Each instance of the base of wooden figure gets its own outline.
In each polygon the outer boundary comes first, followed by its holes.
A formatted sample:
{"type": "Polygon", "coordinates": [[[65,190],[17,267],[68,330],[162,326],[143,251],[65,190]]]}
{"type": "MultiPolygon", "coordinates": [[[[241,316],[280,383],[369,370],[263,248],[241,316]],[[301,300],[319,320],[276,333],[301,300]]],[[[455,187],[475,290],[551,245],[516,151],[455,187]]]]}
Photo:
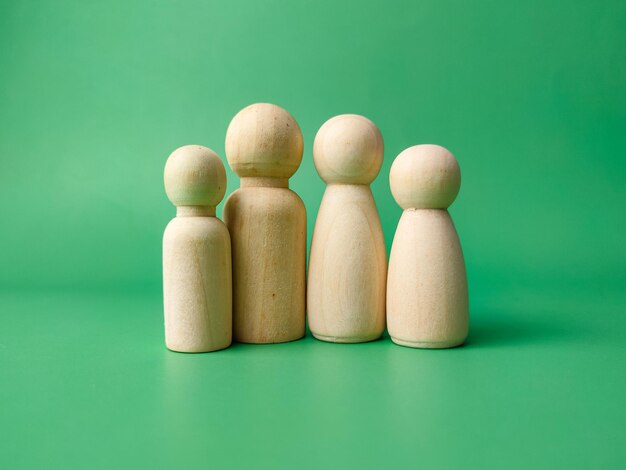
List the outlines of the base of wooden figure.
{"type": "Polygon", "coordinates": [[[166,346],[168,350],[176,353],[191,354],[197,354],[206,353],[223,350],[228,348],[232,343],[230,342],[227,344],[223,345],[210,349],[203,348],[197,349],[182,348],[169,345],[166,342],[166,346]]]}
{"type": "Polygon", "coordinates": [[[291,342],[301,340],[306,335],[303,333],[296,336],[278,340],[257,340],[245,338],[240,338],[234,337],[233,341],[238,343],[247,344],[278,344],[291,342]]]}
{"type": "Polygon", "coordinates": [[[435,342],[423,341],[409,341],[391,337],[392,341],[396,344],[403,346],[414,348],[427,349],[442,349],[458,347],[464,344],[466,340],[466,338],[435,342]]]}
{"type": "Polygon", "coordinates": [[[374,341],[380,338],[383,334],[378,333],[374,335],[359,337],[341,337],[321,335],[315,333],[311,333],[315,338],[321,341],[337,343],[351,344],[354,343],[361,343],[374,341]]]}

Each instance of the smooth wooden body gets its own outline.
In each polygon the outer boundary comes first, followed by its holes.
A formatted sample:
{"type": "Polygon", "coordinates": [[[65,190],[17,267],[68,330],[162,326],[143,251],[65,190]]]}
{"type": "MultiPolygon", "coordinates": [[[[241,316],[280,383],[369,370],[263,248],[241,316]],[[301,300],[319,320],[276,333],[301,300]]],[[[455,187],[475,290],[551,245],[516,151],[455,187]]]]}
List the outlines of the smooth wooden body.
{"type": "Polygon", "coordinates": [[[169,349],[182,352],[207,352],[227,348],[232,342],[232,288],[231,265],[231,245],[228,231],[224,223],[215,217],[205,216],[180,216],[173,219],[166,228],[163,239],[163,266],[165,329],[166,344],[169,349]]]}
{"type": "Polygon", "coordinates": [[[309,259],[307,302],[309,328],[315,337],[322,340],[347,343],[369,341],[380,338],[385,326],[385,292],[387,268],[386,252],[382,228],[373,196],[368,185],[330,184],[325,191],[315,225],[309,259]]]}
{"type": "Polygon", "coordinates": [[[305,328],[306,211],[303,203],[297,194],[287,188],[286,179],[283,187],[265,186],[242,187],[231,194],[224,207],[224,220],[231,234],[233,261],[233,331],[235,341],[249,343],[275,343],[295,340],[304,336],[305,328]]]}
{"type": "Polygon", "coordinates": [[[408,209],[403,212],[397,228],[390,256],[387,289],[387,321],[389,334],[395,343],[418,348],[444,348],[462,345],[468,333],[468,292],[464,260],[456,229],[446,209],[408,209]]]}

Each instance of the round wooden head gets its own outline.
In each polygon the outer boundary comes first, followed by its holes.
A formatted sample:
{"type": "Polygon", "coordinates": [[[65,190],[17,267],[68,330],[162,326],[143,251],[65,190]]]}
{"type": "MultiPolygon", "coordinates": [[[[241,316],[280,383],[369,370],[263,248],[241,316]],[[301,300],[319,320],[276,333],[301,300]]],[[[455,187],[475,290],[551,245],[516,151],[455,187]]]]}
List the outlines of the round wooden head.
{"type": "Polygon", "coordinates": [[[197,145],[188,145],[179,148],[170,155],[165,165],[164,180],[166,193],[171,202],[177,206],[215,206],[223,199],[226,188],[226,175],[224,166],[220,158],[209,148],[197,145]]]}
{"type": "Polygon", "coordinates": [[[455,157],[446,148],[436,145],[416,145],[405,150],[398,155],[392,165],[390,172],[390,185],[393,196],[397,203],[404,209],[447,209],[455,199],[460,189],[461,177],[459,165],[455,157]]]}
{"type": "Polygon", "coordinates": [[[382,164],[384,147],[382,136],[377,126],[371,120],[359,115],[347,114],[333,117],[324,123],[315,137],[313,149],[314,162],[317,170],[322,179],[327,183],[360,184],[369,184],[375,179],[379,172],[382,164]]]}
{"type": "Polygon", "coordinates": [[[225,146],[227,159],[231,168],[241,177],[264,177],[287,178],[291,177],[299,167],[302,159],[303,149],[303,139],[301,130],[298,124],[289,112],[278,106],[266,103],[257,103],[249,106],[240,111],[231,121],[226,134],[225,146]]]}

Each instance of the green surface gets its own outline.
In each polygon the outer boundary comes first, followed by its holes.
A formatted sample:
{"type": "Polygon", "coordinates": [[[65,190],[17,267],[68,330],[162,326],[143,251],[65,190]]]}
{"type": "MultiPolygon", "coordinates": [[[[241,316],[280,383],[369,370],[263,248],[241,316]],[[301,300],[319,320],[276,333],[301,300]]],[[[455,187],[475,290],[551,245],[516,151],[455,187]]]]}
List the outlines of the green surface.
{"type": "MultiPolygon", "coordinates": [[[[626,460],[626,209],[626,4],[622,1],[475,2],[426,0],[421,2],[336,2],[4,1],[0,1],[0,444],[1,468],[171,468],[244,466],[301,467],[560,468],[619,468],[626,460]],[[324,187],[314,169],[310,148],[316,131],[329,116],[349,112],[363,114],[378,124],[386,141],[385,163],[373,187],[389,248],[400,212],[390,195],[387,175],[394,156],[415,143],[439,143],[458,157],[464,178],[461,193],[451,209],[464,249],[470,286],[471,320],[469,345],[455,350],[423,351],[393,346],[388,339],[364,345],[332,345],[310,339],[272,347],[239,345],[215,354],[184,355],[168,352],[163,345],[161,291],[161,235],[174,210],[163,193],[162,174],[166,156],[179,145],[206,144],[223,157],[225,128],[238,109],[257,101],[274,102],[293,112],[306,139],[303,165],[290,183],[307,204],[310,235],[324,187]]],[[[229,171],[228,192],[239,184],[229,171]]]]}

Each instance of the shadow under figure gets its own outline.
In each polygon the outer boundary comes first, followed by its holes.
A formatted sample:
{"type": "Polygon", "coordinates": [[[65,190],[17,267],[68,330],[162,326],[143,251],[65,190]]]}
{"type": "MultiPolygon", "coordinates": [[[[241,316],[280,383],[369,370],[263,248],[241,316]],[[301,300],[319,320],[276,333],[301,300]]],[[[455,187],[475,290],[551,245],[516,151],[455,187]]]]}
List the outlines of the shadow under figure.
{"type": "Polygon", "coordinates": [[[562,321],[556,320],[554,315],[549,315],[543,312],[530,314],[522,311],[502,313],[497,311],[484,311],[479,310],[478,313],[473,312],[469,335],[465,343],[465,347],[474,348],[485,348],[511,346],[535,345],[540,343],[565,341],[580,338],[579,329],[573,324],[564,325],[562,321]]]}

